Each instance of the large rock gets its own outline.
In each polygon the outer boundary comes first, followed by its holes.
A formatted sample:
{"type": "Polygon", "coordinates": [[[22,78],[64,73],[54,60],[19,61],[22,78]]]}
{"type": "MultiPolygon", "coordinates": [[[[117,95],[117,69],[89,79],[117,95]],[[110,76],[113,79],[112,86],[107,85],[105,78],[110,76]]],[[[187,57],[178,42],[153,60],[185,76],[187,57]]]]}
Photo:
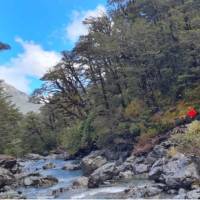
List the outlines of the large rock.
{"type": "Polygon", "coordinates": [[[120,194],[119,198],[122,199],[128,199],[126,198],[133,199],[141,199],[157,197],[157,195],[159,195],[163,192],[165,185],[161,184],[146,184],[148,185],[139,186],[135,186],[125,190],[125,191],[120,194]]]}
{"type": "Polygon", "coordinates": [[[193,190],[189,192],[187,192],[187,198],[190,199],[200,199],[200,189],[195,189],[197,190],[193,190]]]}
{"type": "Polygon", "coordinates": [[[88,177],[81,176],[83,177],[80,177],[74,181],[72,185],[74,189],[75,188],[79,188],[86,187],[88,186],[88,177]]]}
{"type": "Polygon", "coordinates": [[[126,170],[128,171],[121,172],[119,173],[118,178],[121,179],[126,179],[124,180],[129,179],[133,178],[134,174],[131,170],[126,170]]]}
{"type": "MultiPolygon", "coordinates": [[[[150,165],[145,163],[146,159],[144,156],[137,157],[133,156],[131,156],[127,158],[121,165],[117,166],[118,171],[120,171],[121,172],[121,176],[123,177],[123,173],[122,172],[131,171],[133,175],[134,174],[136,175],[139,174],[147,173],[149,169],[150,165]]],[[[125,173],[124,175],[126,176],[125,173]]]]}
{"type": "Polygon", "coordinates": [[[197,165],[197,168],[200,175],[200,156],[192,156],[192,158],[191,158],[193,162],[197,165]]]}
{"type": "Polygon", "coordinates": [[[9,156],[4,155],[0,155],[0,167],[5,168],[9,170],[10,170],[16,166],[17,162],[16,158],[9,156]]]}
{"type": "Polygon", "coordinates": [[[147,173],[149,168],[149,166],[145,164],[140,163],[142,164],[137,164],[133,166],[133,170],[136,175],[138,174],[147,173]]]}
{"type": "Polygon", "coordinates": [[[118,143],[120,144],[115,144],[109,149],[105,149],[103,154],[105,158],[109,161],[119,160],[124,161],[129,155],[130,157],[130,154],[132,150],[133,144],[128,142],[127,143],[127,138],[126,140],[117,138],[118,139],[113,139],[116,140],[121,141],[118,143]],[[122,143],[120,143],[120,142],[124,142],[122,143]]]}
{"type": "Polygon", "coordinates": [[[107,159],[106,158],[102,156],[102,152],[100,151],[95,151],[91,153],[87,156],[82,159],[82,163],[81,163],[84,174],[87,175],[91,174],[93,171],[102,166],[107,162],[107,159]]]}
{"type": "Polygon", "coordinates": [[[168,141],[164,141],[166,142],[162,142],[160,145],[156,145],[153,149],[148,155],[145,162],[149,164],[150,165],[151,165],[156,161],[161,158],[165,157],[167,154],[168,149],[172,146],[172,143],[168,141]]]}
{"type": "Polygon", "coordinates": [[[10,190],[5,192],[0,193],[0,199],[26,199],[21,193],[14,190],[10,190]]]}
{"type": "Polygon", "coordinates": [[[174,196],[173,200],[174,199],[186,199],[187,198],[186,194],[186,190],[182,188],[180,188],[178,192],[178,195],[174,196]]]}
{"type": "Polygon", "coordinates": [[[145,164],[146,158],[143,156],[138,157],[133,156],[129,157],[127,160],[126,158],[125,165],[126,163],[126,168],[129,168],[129,170],[132,170],[135,175],[140,174],[147,173],[149,169],[149,164],[145,164]],[[130,166],[131,164],[131,168],[130,166]]]}
{"type": "Polygon", "coordinates": [[[163,171],[163,167],[167,162],[165,158],[162,158],[158,160],[154,163],[149,172],[149,178],[156,181],[161,181],[160,178],[161,180],[161,176],[164,172],[163,171]]]}
{"type": "Polygon", "coordinates": [[[135,156],[131,156],[129,157],[124,161],[126,162],[124,162],[120,165],[117,166],[117,170],[121,172],[132,171],[133,171],[133,164],[136,158],[135,156]]]}
{"type": "Polygon", "coordinates": [[[158,181],[165,183],[169,188],[179,189],[181,187],[186,188],[190,187],[193,183],[200,180],[200,177],[195,163],[191,161],[192,160],[182,154],[179,154],[173,158],[169,159],[169,160],[164,158],[159,160],[154,164],[150,170],[149,174],[149,178],[158,181]]]}
{"type": "Polygon", "coordinates": [[[12,184],[16,182],[14,181],[16,181],[14,176],[9,170],[2,168],[0,168],[0,188],[1,188],[7,185],[11,185],[12,184]]]}
{"type": "Polygon", "coordinates": [[[41,187],[49,187],[58,183],[58,180],[52,176],[49,176],[43,177],[39,174],[31,174],[25,177],[23,177],[22,181],[22,185],[25,186],[41,187]]]}
{"type": "Polygon", "coordinates": [[[113,177],[118,175],[119,173],[119,172],[116,167],[116,163],[115,162],[112,162],[108,163],[95,170],[90,176],[89,178],[88,185],[89,188],[94,188],[99,187],[99,185],[104,183],[104,181],[111,180],[113,177]]]}

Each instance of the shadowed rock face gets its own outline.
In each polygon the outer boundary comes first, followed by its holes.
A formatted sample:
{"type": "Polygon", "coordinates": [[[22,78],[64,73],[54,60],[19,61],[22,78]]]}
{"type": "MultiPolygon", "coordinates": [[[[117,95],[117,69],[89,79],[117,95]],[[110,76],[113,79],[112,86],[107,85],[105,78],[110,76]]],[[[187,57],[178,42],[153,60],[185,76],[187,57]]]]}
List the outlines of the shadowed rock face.
{"type": "Polygon", "coordinates": [[[5,93],[9,96],[9,100],[14,104],[15,104],[18,109],[24,114],[28,113],[26,112],[31,112],[31,111],[35,112],[39,112],[39,110],[41,106],[40,104],[35,104],[29,101],[29,99],[30,97],[26,94],[25,93],[18,90],[14,87],[8,84],[3,81],[1,83],[0,81],[0,86],[4,89],[5,93]]]}

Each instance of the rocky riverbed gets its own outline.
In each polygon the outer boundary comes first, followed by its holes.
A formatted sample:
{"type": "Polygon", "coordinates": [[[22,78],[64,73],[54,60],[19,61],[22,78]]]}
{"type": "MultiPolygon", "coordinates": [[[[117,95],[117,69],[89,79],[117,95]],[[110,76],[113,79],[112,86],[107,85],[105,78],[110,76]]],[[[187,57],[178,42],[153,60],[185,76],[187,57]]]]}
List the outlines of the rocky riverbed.
{"type": "Polygon", "coordinates": [[[28,155],[26,159],[20,160],[7,156],[0,155],[0,198],[42,198],[83,199],[87,198],[96,199],[112,199],[145,198],[196,199],[200,198],[200,158],[192,156],[187,156],[178,152],[172,152],[175,145],[169,140],[165,140],[153,148],[150,152],[138,155],[131,154],[127,157],[120,157],[115,160],[116,156],[111,156],[112,152],[108,152],[108,150],[98,150],[91,153],[78,161],[66,161],[65,157],[61,156],[53,155],[45,157],[33,154],[28,155]]]}
{"type": "Polygon", "coordinates": [[[109,183],[125,180],[129,180],[130,182],[139,176],[146,180],[147,184],[144,182],[140,185],[132,184],[122,191],[113,195],[112,198],[182,198],[180,199],[189,198],[200,198],[200,171],[199,158],[186,156],[178,152],[172,154],[170,149],[175,146],[169,141],[165,141],[160,144],[155,146],[152,151],[145,155],[136,156],[132,155],[125,160],[120,162],[110,161],[106,158],[103,151],[99,151],[93,152],[82,160],[82,164],[84,172],[88,177],[88,188],[96,188],[109,183]]]}

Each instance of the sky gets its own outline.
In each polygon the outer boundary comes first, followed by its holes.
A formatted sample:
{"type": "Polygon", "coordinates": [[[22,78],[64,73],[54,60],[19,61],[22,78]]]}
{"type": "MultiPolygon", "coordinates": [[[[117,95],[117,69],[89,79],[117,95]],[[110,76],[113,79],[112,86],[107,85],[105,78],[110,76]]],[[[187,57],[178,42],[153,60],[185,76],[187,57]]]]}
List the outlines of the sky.
{"type": "Polygon", "coordinates": [[[78,39],[80,35],[87,34],[87,28],[81,23],[84,19],[90,16],[94,17],[99,16],[106,12],[106,0],[1,0],[0,25],[0,41],[8,44],[11,46],[11,50],[7,51],[2,51],[0,54],[0,78],[24,92],[31,94],[32,91],[41,85],[40,79],[48,69],[58,63],[61,57],[60,52],[64,50],[71,50],[78,39]]]}

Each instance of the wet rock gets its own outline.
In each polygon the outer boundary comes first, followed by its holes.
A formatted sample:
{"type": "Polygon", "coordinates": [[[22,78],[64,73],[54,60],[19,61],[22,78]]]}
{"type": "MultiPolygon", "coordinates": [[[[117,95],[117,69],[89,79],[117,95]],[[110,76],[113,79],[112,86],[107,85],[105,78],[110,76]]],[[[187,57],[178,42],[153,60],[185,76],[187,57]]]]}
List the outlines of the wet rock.
{"type": "Polygon", "coordinates": [[[22,180],[22,185],[27,186],[31,186],[35,184],[35,182],[39,180],[41,176],[39,173],[32,173],[30,174],[26,175],[28,176],[24,176],[22,173],[21,177],[19,177],[17,178],[22,180]]]}
{"type": "Polygon", "coordinates": [[[178,194],[179,195],[177,195],[172,199],[186,199],[186,190],[182,188],[180,188],[178,194]]]}
{"type": "Polygon", "coordinates": [[[148,198],[153,197],[157,195],[158,195],[163,192],[163,188],[159,185],[155,184],[151,185],[151,184],[149,185],[139,186],[128,189],[130,190],[125,190],[123,196],[122,194],[121,198],[132,198],[136,199],[141,198],[148,198]]]}
{"type": "Polygon", "coordinates": [[[200,199],[200,189],[195,189],[197,190],[193,190],[189,192],[187,192],[187,198],[190,199],[200,199]]]}
{"type": "Polygon", "coordinates": [[[0,168],[0,188],[4,187],[6,185],[10,185],[14,183],[16,181],[14,176],[9,170],[2,168],[0,168]]]}
{"type": "Polygon", "coordinates": [[[5,192],[6,192],[12,189],[12,187],[7,185],[3,186],[5,187],[0,188],[0,193],[5,192]]]}
{"type": "Polygon", "coordinates": [[[23,178],[23,185],[26,186],[41,187],[49,187],[56,184],[57,182],[58,184],[58,180],[52,176],[49,176],[43,177],[39,175],[35,174],[32,174],[28,176],[23,178]]]}
{"type": "Polygon", "coordinates": [[[127,170],[129,171],[120,172],[118,176],[120,180],[121,179],[131,179],[134,175],[134,174],[131,170],[127,170]]]}
{"type": "Polygon", "coordinates": [[[87,175],[91,174],[93,171],[102,166],[107,162],[107,159],[106,158],[102,156],[102,152],[100,151],[95,151],[93,152],[87,156],[82,159],[82,163],[81,163],[84,174],[87,175]]]}
{"type": "Polygon", "coordinates": [[[51,194],[54,198],[58,198],[61,194],[70,190],[72,188],[66,188],[60,187],[62,188],[54,189],[51,193],[51,194]]]}
{"type": "Polygon", "coordinates": [[[11,156],[1,155],[0,156],[0,167],[10,170],[13,170],[11,169],[18,167],[16,166],[17,164],[17,159],[11,156]]]}
{"type": "Polygon", "coordinates": [[[17,163],[9,170],[14,174],[21,173],[22,169],[21,165],[18,163],[17,163]]]}
{"type": "Polygon", "coordinates": [[[42,167],[44,170],[51,169],[55,168],[55,165],[52,163],[48,163],[46,164],[42,167]]]}
{"type": "Polygon", "coordinates": [[[163,182],[170,188],[174,189],[178,189],[181,187],[187,188],[191,186],[194,182],[198,181],[200,178],[198,171],[195,164],[187,157],[182,154],[180,154],[176,157],[174,157],[168,160],[166,159],[161,159],[156,162],[152,167],[150,170],[149,174],[149,178],[158,181],[163,182]]]}
{"type": "Polygon", "coordinates": [[[167,191],[167,194],[172,194],[173,195],[177,194],[177,190],[173,189],[171,189],[167,191]]]}
{"type": "Polygon", "coordinates": [[[108,163],[95,170],[90,176],[89,178],[88,185],[89,188],[94,188],[99,187],[99,185],[103,183],[105,181],[112,179],[113,177],[118,175],[119,173],[119,172],[116,167],[116,164],[113,162],[109,162],[111,163],[108,163]]]}
{"type": "Polygon", "coordinates": [[[73,187],[74,188],[78,188],[87,187],[88,183],[88,177],[83,177],[85,176],[81,177],[74,181],[72,185],[73,187]]]}
{"type": "Polygon", "coordinates": [[[69,164],[65,164],[65,167],[64,165],[62,169],[65,170],[73,171],[76,170],[80,170],[81,169],[81,165],[79,163],[75,164],[71,163],[67,163],[69,164]]]}
{"type": "Polygon", "coordinates": [[[47,176],[45,177],[40,179],[39,186],[44,187],[49,187],[58,183],[58,179],[52,176],[47,176]]]}
{"type": "Polygon", "coordinates": [[[0,193],[0,199],[26,199],[21,193],[14,190],[10,190],[2,193],[0,193]]]}

